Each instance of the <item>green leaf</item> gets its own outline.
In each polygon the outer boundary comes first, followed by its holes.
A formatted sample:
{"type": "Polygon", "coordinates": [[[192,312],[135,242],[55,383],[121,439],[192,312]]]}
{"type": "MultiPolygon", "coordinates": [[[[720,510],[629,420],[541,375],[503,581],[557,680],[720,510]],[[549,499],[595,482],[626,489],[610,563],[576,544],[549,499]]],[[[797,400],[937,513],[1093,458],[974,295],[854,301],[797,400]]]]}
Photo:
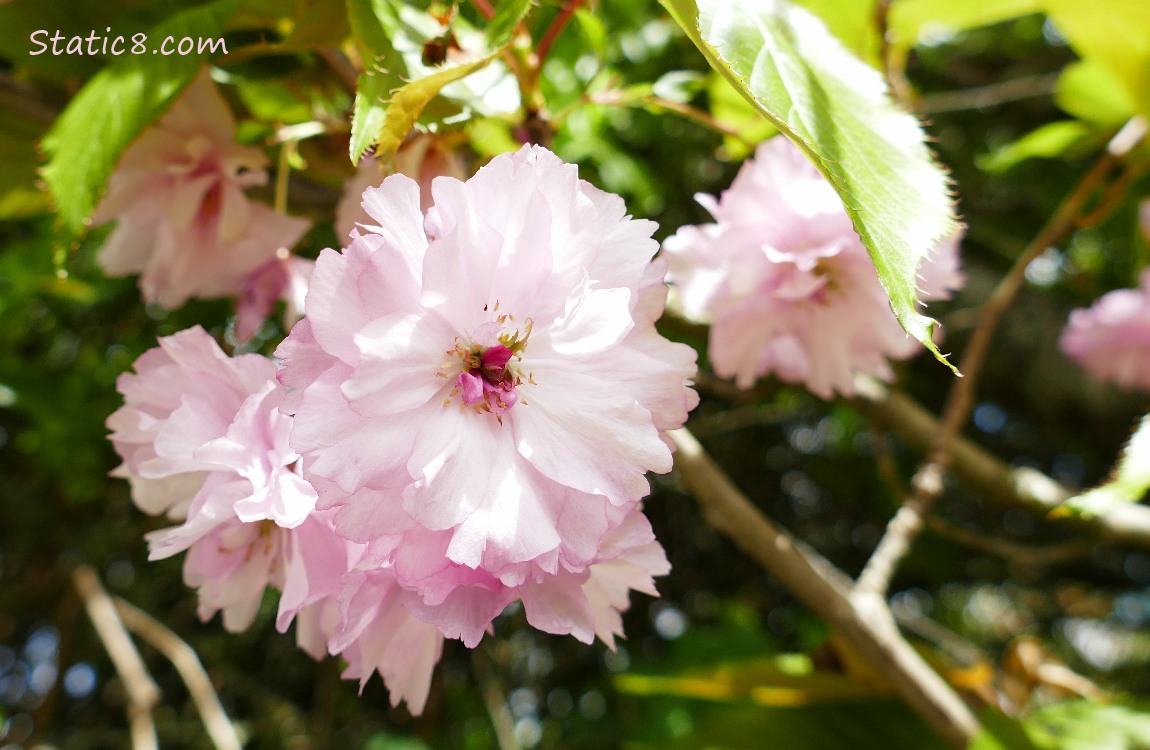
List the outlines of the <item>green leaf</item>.
{"type": "Polygon", "coordinates": [[[964,0],[960,3],[953,0],[902,0],[892,5],[890,20],[892,42],[898,46],[907,47],[914,46],[931,29],[944,31],[949,34],[1002,22],[1043,11],[1043,0],[964,0]]]}
{"type": "Polygon", "coordinates": [[[353,164],[357,164],[363,154],[377,139],[386,119],[386,107],[384,103],[390,94],[391,87],[389,77],[375,71],[359,75],[353,113],[349,150],[349,155],[353,164]]]}
{"type": "Polygon", "coordinates": [[[1056,104],[1065,111],[1081,120],[1110,128],[1119,127],[1135,114],[1135,103],[1120,81],[1106,68],[1094,61],[1079,61],[1066,66],[1060,76],[1054,96],[1056,104]]]}
{"type": "Polygon", "coordinates": [[[819,20],[806,11],[781,0],[660,0],[708,59],[769,120],[800,147],[837,190],[877,270],[900,325],[946,363],[931,338],[936,322],[916,311],[916,271],[921,260],[930,253],[938,240],[956,231],[946,178],[927,150],[918,121],[892,104],[879,74],[845,50],[819,20]]]}
{"type": "MultiPolygon", "coordinates": [[[[42,175],[54,197],[58,213],[65,227],[74,234],[81,232],[121,154],[146,126],[158,118],[188,83],[196,77],[205,61],[199,55],[150,55],[146,61],[130,56],[122,57],[92,78],[63,112],[42,143],[49,158],[42,175]]],[[[236,6],[236,0],[219,0],[191,10],[181,12],[149,30],[148,38],[154,44],[168,36],[216,38],[236,6]]]]}
{"type": "Polygon", "coordinates": [[[1034,158],[1058,158],[1085,139],[1089,138],[1094,131],[1089,125],[1077,120],[1066,120],[1045,124],[1018,139],[976,160],[979,168],[992,173],[1004,173],[1019,163],[1034,158]]]}
{"type": "Polygon", "coordinates": [[[347,13],[355,41],[366,68],[357,81],[356,94],[353,110],[349,155],[353,164],[357,163],[362,155],[375,141],[385,120],[385,103],[393,89],[401,85],[408,68],[403,57],[393,43],[406,31],[399,15],[399,9],[389,0],[347,0],[347,13]]]}
{"type": "Polygon", "coordinates": [[[1025,721],[1025,725],[1031,735],[1041,747],[1061,750],[1143,750],[1150,746],[1150,716],[1145,705],[1104,704],[1087,700],[1073,700],[1036,709],[1025,721]]]}
{"type": "Polygon", "coordinates": [[[534,4],[534,0],[503,0],[498,6],[497,11],[484,30],[487,50],[494,50],[501,49],[510,43],[518,25],[527,15],[534,4]]]}
{"type": "Polygon", "coordinates": [[[1150,3],[1133,0],[1044,0],[1047,12],[1059,30],[1082,58],[1104,67],[1120,82],[1141,113],[1150,115],[1150,3]]]}
{"type": "Polygon", "coordinates": [[[1141,421],[1115,466],[1110,480],[1099,487],[1069,500],[1067,504],[1071,509],[1086,513],[1098,513],[1113,505],[1139,502],[1150,487],[1150,415],[1146,415],[1141,421]]]}
{"type": "Polygon", "coordinates": [[[979,716],[980,731],[967,746],[966,750],[1039,750],[1027,733],[1022,724],[1016,719],[1004,715],[996,711],[984,711],[979,716]]]}

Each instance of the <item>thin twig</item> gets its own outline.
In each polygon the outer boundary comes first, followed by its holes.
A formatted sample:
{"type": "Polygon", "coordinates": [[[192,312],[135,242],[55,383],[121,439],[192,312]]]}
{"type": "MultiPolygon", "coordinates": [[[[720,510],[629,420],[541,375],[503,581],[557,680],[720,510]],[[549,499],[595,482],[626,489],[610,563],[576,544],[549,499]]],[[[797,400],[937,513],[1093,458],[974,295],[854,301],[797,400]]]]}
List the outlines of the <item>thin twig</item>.
{"type": "Polygon", "coordinates": [[[125,626],[152,645],[171,662],[184,682],[213,743],[218,750],[240,750],[242,746],[233,724],[229,719],[207,674],[195,651],[175,633],[148,614],[123,599],[117,598],[113,603],[125,626]]]}
{"type": "Polygon", "coordinates": [[[472,654],[472,667],[487,711],[493,727],[500,750],[522,750],[514,732],[514,726],[505,696],[492,669],[488,656],[480,649],[473,649],[472,654]]]}
{"type": "Polygon", "coordinates": [[[540,42],[536,48],[539,68],[544,63],[554,42],[583,2],[583,0],[568,0],[560,12],[546,30],[540,42]]]}
{"type": "Polygon", "coordinates": [[[900,634],[884,599],[876,595],[852,595],[850,579],[822,556],[769,521],[735,486],[686,429],[669,432],[676,446],[675,465],[699,503],[706,522],[729,537],[783,584],[793,595],[835,629],[877,673],[883,675],[903,699],[947,742],[957,748],[965,748],[979,729],[978,721],[958,696],[900,634]]]}
{"type": "Polygon", "coordinates": [[[1012,79],[983,86],[954,91],[943,92],[922,96],[919,105],[919,111],[923,114],[932,114],[979,109],[1016,101],[1052,95],[1062,73],[1053,73],[1012,79]]]}
{"type": "Polygon", "coordinates": [[[72,573],[73,583],[84,603],[88,615],[115,668],[123,683],[128,700],[127,710],[133,750],[156,750],[158,743],[155,726],[151,713],[160,700],[160,690],[148,672],[139,653],[127,632],[110,597],[104,589],[94,569],[86,565],[77,567],[72,573]]]}
{"type": "Polygon", "coordinates": [[[722,134],[736,139],[750,150],[754,150],[758,144],[740,133],[738,129],[719,120],[712,115],[704,111],[686,104],[667,99],[656,95],[647,95],[638,101],[644,105],[659,107],[708,127],[722,134]]]}
{"type": "Polygon", "coordinates": [[[1003,558],[1010,562],[1035,567],[1044,567],[1064,563],[1081,558],[1090,552],[1094,545],[1092,540],[1077,540],[1069,542],[1042,546],[1015,543],[1007,540],[990,537],[951,523],[935,515],[927,516],[927,523],[932,530],[965,546],[1003,558]]]}
{"type": "Polygon", "coordinates": [[[1126,153],[1140,141],[1146,132],[1146,123],[1136,116],[1111,141],[1108,147],[1059,207],[1049,221],[1023,251],[1011,269],[980,308],[976,325],[962,357],[960,368],[964,376],[952,385],[942,414],[941,427],[929,456],[916,473],[911,483],[913,493],[895,514],[859,577],[856,587],[859,591],[885,594],[895,571],[923,527],[923,519],[941,493],[944,475],[950,463],[953,443],[970,416],[982,368],[1001,319],[1025,282],[1025,272],[1031,261],[1074,230],[1088,202],[1126,153]]]}

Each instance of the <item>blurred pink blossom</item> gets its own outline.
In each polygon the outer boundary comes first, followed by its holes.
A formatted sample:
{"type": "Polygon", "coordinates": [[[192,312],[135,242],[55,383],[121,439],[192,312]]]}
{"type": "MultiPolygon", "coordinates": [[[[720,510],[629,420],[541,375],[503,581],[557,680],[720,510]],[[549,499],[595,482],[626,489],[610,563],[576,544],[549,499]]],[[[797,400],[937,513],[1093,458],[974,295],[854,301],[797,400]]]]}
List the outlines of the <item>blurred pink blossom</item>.
{"type": "Polygon", "coordinates": [[[1112,383],[1124,388],[1150,392],[1150,268],[1141,272],[1139,288],[1112,291],[1098,298],[1089,308],[1073,310],[1059,342],[1063,351],[1099,380],[1112,383]]]}
{"type": "Polygon", "coordinates": [[[672,457],[661,432],[681,426],[698,398],[688,386],[696,368],[692,349],[663,339],[653,328],[667,296],[649,222],[630,219],[621,200],[579,180],[577,170],[541,147],[497,157],[465,183],[445,176],[432,181],[434,207],[422,214],[419,183],[398,174],[364,193],[363,206],[370,218],[341,253],[325,249],[312,275],[307,314],[276,353],[285,360],[280,381],[292,389],[287,408],[296,409],[291,439],[320,495],[320,506],[338,508],[334,528],[350,540],[370,545],[373,568],[392,571],[409,611],[447,636],[475,646],[493,618],[515,599],[523,599],[528,621],[547,632],[570,633],[583,640],[617,632],[617,612],[626,607],[626,589],[651,590],[650,577],[667,569],[638,505],[649,490],[646,471],[668,472],[672,457]],[[609,560],[620,563],[596,576],[591,571],[609,560]]]}
{"type": "MultiPolygon", "coordinates": [[[[733,183],[717,201],[707,194],[696,197],[714,218],[716,223],[681,227],[663,246],[683,314],[689,319],[711,324],[709,358],[717,375],[734,378],[740,387],[749,388],[758,378],[773,374],[784,381],[802,384],[823,398],[852,393],[855,371],[890,380],[892,372],[887,360],[908,358],[922,349],[898,324],[874,268],[836,192],[794,145],[781,136],[760,144],[755,157],[744,164],[733,183]]],[[[945,298],[965,281],[958,269],[958,236],[942,240],[919,269],[921,299],[945,298]]]]}
{"type": "Polygon", "coordinates": [[[109,182],[108,192],[93,214],[92,223],[119,222],[99,254],[99,263],[110,276],[141,274],[139,285],[146,300],[170,308],[181,306],[188,298],[238,295],[245,278],[275,255],[278,249],[294,246],[308,227],[308,221],[283,215],[245,197],[244,188],[266,183],[266,159],[260,150],[235,143],[235,121],[205,69],[159,121],[150,127],[124,152],[109,182]]]}
{"type": "Polygon", "coordinates": [[[271,312],[277,301],[284,301],[284,329],[289,330],[304,314],[308,282],[315,263],[311,260],[291,255],[282,247],[276,255],[245,278],[236,302],[236,315],[235,334],[237,342],[246,342],[254,336],[271,312]]]}

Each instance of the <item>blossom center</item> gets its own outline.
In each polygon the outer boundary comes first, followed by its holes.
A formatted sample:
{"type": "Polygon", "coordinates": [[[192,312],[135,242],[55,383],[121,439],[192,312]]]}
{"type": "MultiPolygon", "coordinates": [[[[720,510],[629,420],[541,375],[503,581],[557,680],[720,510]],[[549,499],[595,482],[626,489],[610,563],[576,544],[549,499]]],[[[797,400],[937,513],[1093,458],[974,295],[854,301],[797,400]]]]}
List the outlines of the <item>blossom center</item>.
{"type": "Polygon", "coordinates": [[[457,338],[453,349],[448,351],[449,358],[440,371],[440,377],[449,377],[448,372],[457,366],[457,358],[463,367],[454,381],[454,387],[444,402],[445,407],[458,395],[464,408],[470,407],[477,413],[491,413],[502,423],[502,416],[521,400],[517,388],[525,381],[534,383],[530,374],[525,374],[519,364],[531,331],[532,321],[528,319],[523,331],[508,331],[503,328],[513,318],[502,314],[497,320],[480,326],[470,337],[470,343],[465,343],[457,338]]]}

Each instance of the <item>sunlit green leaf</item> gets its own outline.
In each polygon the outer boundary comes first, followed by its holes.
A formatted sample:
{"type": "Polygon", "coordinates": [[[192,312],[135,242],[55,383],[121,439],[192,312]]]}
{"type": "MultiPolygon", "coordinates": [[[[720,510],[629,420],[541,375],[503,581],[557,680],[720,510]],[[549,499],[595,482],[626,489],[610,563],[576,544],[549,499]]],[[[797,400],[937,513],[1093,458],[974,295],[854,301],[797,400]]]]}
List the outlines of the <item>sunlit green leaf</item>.
{"type": "Polygon", "coordinates": [[[1061,74],[1055,94],[1055,102],[1066,112],[1082,120],[1103,126],[1119,127],[1135,114],[1135,104],[1133,99],[1108,69],[1092,61],[1081,61],[1067,66],[1061,74]]]}
{"type": "Polygon", "coordinates": [[[894,106],[878,73],[850,54],[812,14],[781,0],[699,0],[661,0],[711,63],[779,129],[798,144],[839,193],[890,297],[892,309],[904,329],[945,362],[931,338],[935,322],[916,310],[916,269],[938,240],[956,230],[946,178],[927,150],[918,121],[894,106]]]}
{"type": "Polygon", "coordinates": [[[1107,704],[1085,700],[1074,700],[1048,706],[1035,710],[1024,723],[1029,733],[1040,747],[1061,750],[1143,750],[1150,746],[1150,715],[1144,706],[1127,705],[1120,703],[1107,704]]]}
{"type": "Polygon", "coordinates": [[[1133,0],[1043,0],[1048,14],[1077,53],[1083,58],[1106,68],[1125,89],[1141,113],[1150,115],[1150,3],[1133,0]]]}
{"type": "Polygon", "coordinates": [[[901,0],[892,4],[890,22],[892,41],[897,45],[914,46],[923,35],[935,30],[949,34],[1002,22],[1043,10],[1043,0],[965,0],[958,2],[951,0],[901,0]]]}
{"type": "Polygon", "coordinates": [[[1065,120],[1045,124],[1017,140],[1002,147],[977,161],[979,167],[989,172],[1000,173],[1007,171],[1023,161],[1034,158],[1057,158],[1093,134],[1093,129],[1085,123],[1075,120],[1065,120]]]}
{"type": "MultiPolygon", "coordinates": [[[[132,56],[121,57],[94,77],[72,101],[42,143],[50,159],[42,172],[54,197],[59,216],[68,230],[78,233],[91,213],[120,155],[145,127],[159,117],[202,67],[205,58],[195,55],[156,55],[144,63],[132,56]]],[[[179,13],[151,30],[147,38],[160,41],[168,36],[216,38],[236,5],[236,0],[218,0],[212,3],[179,13]]]]}

